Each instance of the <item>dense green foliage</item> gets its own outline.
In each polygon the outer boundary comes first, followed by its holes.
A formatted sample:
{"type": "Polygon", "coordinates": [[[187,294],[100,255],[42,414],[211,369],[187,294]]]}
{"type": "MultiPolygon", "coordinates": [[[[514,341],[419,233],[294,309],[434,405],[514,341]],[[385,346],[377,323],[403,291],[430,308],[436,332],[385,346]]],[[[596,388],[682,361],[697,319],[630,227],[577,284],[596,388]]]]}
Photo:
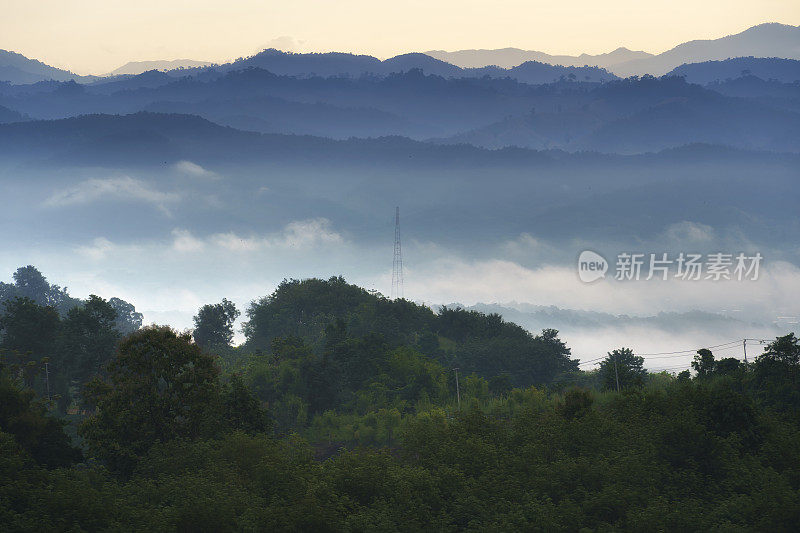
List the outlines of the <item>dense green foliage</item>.
{"type": "Polygon", "coordinates": [[[13,276],[13,283],[0,282],[0,301],[6,301],[18,298],[27,298],[41,305],[53,307],[62,314],[80,304],[79,300],[70,297],[66,289],[48,282],[46,278],[33,265],[17,268],[13,276]]]}
{"type": "Polygon", "coordinates": [[[59,318],[57,311],[52,307],[39,305],[29,298],[19,298],[5,302],[3,315],[0,319],[0,327],[3,331],[2,344],[3,349],[30,353],[33,358],[40,358],[48,356],[53,348],[58,334],[59,318]]]}
{"type": "Polygon", "coordinates": [[[569,349],[558,339],[556,330],[544,330],[541,335],[534,336],[516,324],[506,322],[498,315],[444,307],[436,314],[429,308],[402,299],[394,301],[349,284],[340,278],[284,281],[273,294],[253,303],[247,311],[248,320],[243,327],[247,338],[246,348],[257,352],[267,350],[274,338],[303,337],[316,352],[329,340],[327,328],[332,324],[343,324],[349,337],[361,338],[371,335],[380,335],[388,347],[409,346],[432,358],[447,368],[459,367],[466,374],[474,372],[488,379],[501,375],[517,386],[546,383],[562,373],[577,370],[577,362],[571,359],[569,349]]]}
{"type": "Polygon", "coordinates": [[[194,341],[200,346],[204,348],[227,346],[231,343],[234,334],[233,327],[234,322],[240,314],[233,303],[224,298],[219,304],[207,304],[201,307],[194,319],[195,327],[193,334],[194,341]]]}
{"type": "Polygon", "coordinates": [[[96,377],[85,386],[83,398],[96,412],[81,425],[80,431],[93,455],[104,461],[113,470],[126,473],[131,471],[139,458],[156,443],[182,438],[189,439],[208,438],[232,429],[251,429],[264,432],[268,427],[266,415],[252,398],[244,394],[239,380],[228,391],[221,386],[213,357],[202,352],[196,344],[192,344],[188,335],[179,335],[167,327],[149,327],[132,334],[123,340],[116,356],[107,367],[108,380],[96,377]]]}
{"type": "Polygon", "coordinates": [[[128,478],[116,478],[100,468],[46,470],[15,445],[14,438],[1,433],[3,485],[0,514],[11,530],[37,530],[45,523],[51,528],[219,531],[247,530],[392,531],[425,530],[450,531],[522,530],[573,531],[583,528],[602,529],[706,531],[711,530],[792,531],[800,517],[800,459],[798,426],[779,411],[765,410],[752,395],[737,392],[744,382],[727,376],[632,392],[599,394],[578,389],[554,397],[534,388],[512,391],[507,397],[472,403],[460,412],[434,408],[401,420],[393,447],[344,449],[321,461],[319,448],[293,437],[285,439],[234,432],[214,438],[181,438],[151,445],[128,478]]]}
{"type": "Polygon", "coordinates": [[[608,355],[600,364],[600,373],[602,377],[602,384],[605,389],[609,389],[620,390],[633,387],[641,387],[644,383],[647,377],[647,373],[643,366],[645,362],[643,358],[635,355],[632,350],[625,348],[612,350],[608,355]]]}
{"type": "Polygon", "coordinates": [[[0,358],[25,366],[24,383],[46,397],[53,398],[62,414],[67,412],[72,404],[75,411],[76,392],[89,378],[101,372],[112,356],[120,338],[135,331],[141,326],[142,316],[132,305],[118,298],[108,300],[92,295],[85,301],[71,298],[65,289],[50,284],[34,266],[18,268],[13,276],[14,284],[0,283],[0,358]]]}
{"type": "Polygon", "coordinates": [[[12,379],[10,373],[15,369],[0,365],[0,432],[0,448],[28,456],[44,467],[65,466],[80,458],[81,453],[70,445],[69,439],[63,430],[64,423],[47,415],[44,403],[37,400],[33,391],[20,385],[19,380],[12,379]]]}
{"type": "Polygon", "coordinates": [[[627,349],[612,350],[596,372],[580,372],[570,362],[567,348],[550,329],[535,337],[496,317],[443,308],[439,313],[405,301],[390,301],[334,279],[286,283],[250,308],[246,347],[224,347],[217,356],[202,349],[189,334],[155,326],[137,330],[115,343],[112,357],[95,372],[93,351],[102,349],[113,319],[102,299],[95,298],[62,320],[31,300],[13,303],[57,328],[52,344],[66,331],[96,348],[70,351],[94,374],[81,388],[80,445],[85,457],[71,444],[55,411],[31,391],[30,363],[17,346],[0,369],[0,523],[7,531],[521,531],[793,531],[800,519],[800,341],[792,334],[777,339],[751,364],[716,359],[708,349],[698,352],[694,375],[647,374],[640,358],[627,349]],[[494,362],[481,363],[481,356],[529,370],[521,387],[494,362]],[[457,390],[452,363],[461,364],[457,390]]]}

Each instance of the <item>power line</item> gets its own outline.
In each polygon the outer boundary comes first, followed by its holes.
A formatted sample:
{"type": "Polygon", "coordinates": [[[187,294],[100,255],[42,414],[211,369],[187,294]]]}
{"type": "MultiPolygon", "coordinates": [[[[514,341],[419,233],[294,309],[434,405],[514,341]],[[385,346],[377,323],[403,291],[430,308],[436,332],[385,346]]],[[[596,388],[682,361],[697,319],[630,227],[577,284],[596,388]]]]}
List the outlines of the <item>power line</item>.
{"type": "MultiPolygon", "coordinates": [[[[636,355],[646,360],[679,358],[694,354],[701,349],[716,349],[719,351],[723,351],[736,348],[741,344],[744,351],[745,362],[747,360],[746,353],[746,341],[753,341],[758,342],[762,345],[771,341],[764,339],[758,339],[744,338],[746,339],[732,341],[716,345],[707,346],[700,348],[676,351],[668,352],[646,353],[636,353],[636,355]]],[[[607,358],[606,356],[579,362],[579,366],[594,364],[607,358]]]]}
{"type": "Polygon", "coordinates": [[[657,371],[671,370],[675,369],[688,368],[686,367],[690,365],[683,364],[681,365],[670,366],[664,367],[658,367],[651,369],[657,371]]]}
{"type": "Polygon", "coordinates": [[[677,354],[690,353],[695,352],[701,349],[709,349],[736,344],[738,344],[742,341],[739,340],[734,341],[712,346],[707,346],[700,348],[679,351],[667,352],[663,352],[646,354],[636,354],[643,357],[649,356],[653,356],[670,355],[677,354]]]}
{"type": "MultiPolygon", "coordinates": [[[[745,339],[732,341],[716,345],[704,347],[706,349],[716,348],[717,353],[735,349],[741,344],[742,348],[746,350],[746,342],[749,341],[757,342],[762,345],[772,342],[771,340],[765,339],[755,339],[747,338],[745,339]]],[[[670,352],[663,352],[652,354],[637,354],[646,360],[659,359],[667,359],[685,357],[702,349],[702,347],[697,349],[685,350],[670,352]],[[669,355],[663,356],[658,355],[663,353],[669,355]]],[[[586,372],[597,370],[598,369],[585,370],[579,369],[579,372],[584,372],[584,374],[575,374],[558,377],[549,382],[553,384],[576,382],[586,381],[587,377],[586,372]]],[[[686,364],[674,366],[647,368],[648,372],[652,373],[663,372],[669,372],[677,370],[687,370],[691,362],[687,360],[686,364]]],[[[591,359],[579,363],[579,366],[595,363],[607,359],[608,356],[591,359]]],[[[744,353],[744,361],[747,363],[746,351],[744,353]]],[[[734,357],[736,360],[740,357],[734,357]]]]}
{"type": "Polygon", "coordinates": [[[592,363],[598,361],[604,360],[607,357],[603,356],[605,357],[599,357],[591,360],[585,361],[579,363],[579,367],[581,365],[592,363]]]}

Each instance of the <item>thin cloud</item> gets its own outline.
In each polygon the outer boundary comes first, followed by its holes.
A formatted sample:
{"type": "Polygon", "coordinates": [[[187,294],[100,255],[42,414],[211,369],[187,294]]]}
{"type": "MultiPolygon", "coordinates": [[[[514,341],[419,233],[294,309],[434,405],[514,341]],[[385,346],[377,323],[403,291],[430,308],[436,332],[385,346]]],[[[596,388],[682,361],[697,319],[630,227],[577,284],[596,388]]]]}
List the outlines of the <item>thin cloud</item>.
{"type": "Polygon", "coordinates": [[[103,260],[110,256],[118,256],[122,254],[138,254],[143,250],[140,246],[133,244],[125,244],[125,245],[114,243],[105,238],[101,237],[93,240],[90,245],[81,246],[77,248],[77,252],[81,255],[89,258],[95,261],[103,260]]]}
{"type": "Polygon", "coordinates": [[[332,229],[330,221],[324,218],[316,218],[307,220],[293,222],[287,225],[279,242],[286,247],[296,247],[300,248],[316,244],[335,244],[340,243],[344,240],[341,235],[332,229]]]}
{"type": "Polygon", "coordinates": [[[218,174],[205,168],[200,165],[188,160],[183,160],[176,163],[173,167],[176,171],[187,176],[214,180],[219,178],[218,174]]]}
{"type": "Polygon", "coordinates": [[[300,52],[305,44],[305,40],[298,40],[290,36],[285,35],[270,40],[266,44],[265,48],[272,48],[286,52],[300,52]]]}
{"type": "Polygon", "coordinates": [[[212,235],[209,240],[217,246],[236,252],[248,252],[271,248],[294,249],[309,249],[319,245],[339,244],[345,241],[343,237],[333,229],[330,220],[323,218],[311,219],[291,222],[279,233],[264,237],[258,236],[252,236],[246,237],[238,235],[232,232],[212,235]]]}
{"type": "Polygon", "coordinates": [[[344,242],[344,238],[333,229],[330,221],[323,218],[319,218],[291,222],[278,232],[266,235],[253,235],[245,236],[230,232],[213,234],[205,238],[196,237],[188,230],[176,228],[172,232],[172,249],[177,252],[188,253],[206,250],[215,248],[238,253],[246,253],[277,249],[288,250],[310,250],[316,247],[334,244],[340,244],[344,242]]]}
{"type": "Polygon", "coordinates": [[[205,247],[205,243],[201,240],[193,236],[188,230],[175,228],[172,232],[173,238],[173,244],[172,246],[175,251],[182,252],[193,252],[202,251],[205,247]]]}
{"type": "Polygon", "coordinates": [[[665,236],[672,242],[679,243],[703,243],[712,241],[715,235],[712,227],[704,224],[688,221],[683,221],[668,226],[665,232],[665,236]]]}
{"type": "Polygon", "coordinates": [[[132,201],[150,204],[169,214],[167,205],[179,201],[181,197],[176,193],[159,191],[143,181],[127,177],[101,179],[97,178],[84,181],[72,187],[57,191],[45,200],[43,205],[47,207],[63,207],[88,204],[100,201],[132,201]]]}
{"type": "Polygon", "coordinates": [[[619,282],[609,278],[589,285],[579,280],[574,266],[543,266],[536,268],[528,268],[508,260],[466,261],[457,257],[439,259],[419,267],[414,277],[406,276],[406,296],[430,301],[449,302],[458,301],[467,305],[478,303],[524,302],[553,305],[571,309],[588,309],[618,314],[651,315],[655,309],[667,312],[697,309],[720,313],[724,309],[741,309],[746,311],[742,317],[769,322],[779,315],[793,315],[797,310],[796,295],[800,289],[800,269],[790,263],[777,261],[763,265],[758,281],[687,281],[671,279],[667,281],[660,280],[619,282]]]}

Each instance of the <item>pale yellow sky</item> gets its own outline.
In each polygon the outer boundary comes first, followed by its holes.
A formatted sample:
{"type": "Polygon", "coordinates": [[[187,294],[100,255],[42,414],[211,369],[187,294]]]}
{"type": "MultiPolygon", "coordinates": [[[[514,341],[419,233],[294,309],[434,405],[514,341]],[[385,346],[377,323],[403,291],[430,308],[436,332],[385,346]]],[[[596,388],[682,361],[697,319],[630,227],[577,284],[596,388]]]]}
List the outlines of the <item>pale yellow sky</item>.
{"type": "Polygon", "coordinates": [[[288,0],[282,1],[230,0],[1,0],[0,5],[0,49],[11,50],[81,74],[103,74],[131,60],[186,58],[222,62],[251,54],[271,46],[298,51],[348,51],[387,57],[405,52],[445,49],[516,47],[560,54],[605,53],[619,46],[659,53],[687,40],[722,37],[766,21],[800,26],[800,0],[575,0],[571,1],[509,0],[410,0],[388,2],[379,0],[288,0]]]}

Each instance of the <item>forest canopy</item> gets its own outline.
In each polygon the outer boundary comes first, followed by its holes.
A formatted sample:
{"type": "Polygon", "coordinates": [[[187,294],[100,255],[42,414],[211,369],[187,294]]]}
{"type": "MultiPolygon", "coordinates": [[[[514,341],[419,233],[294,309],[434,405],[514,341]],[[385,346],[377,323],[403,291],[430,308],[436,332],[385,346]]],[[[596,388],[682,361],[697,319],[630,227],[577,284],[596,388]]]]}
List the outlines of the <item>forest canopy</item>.
{"type": "Polygon", "coordinates": [[[608,353],[595,371],[582,371],[554,329],[534,335],[496,315],[445,307],[435,310],[404,300],[391,300],[337,279],[286,280],[272,294],[254,301],[246,311],[245,344],[231,346],[232,321],[239,312],[229,300],[199,308],[194,331],[178,332],[166,326],[143,326],[134,308],[95,296],[77,301],[39,276],[5,285],[0,340],[0,521],[7,531],[181,530],[186,531],[393,531],[758,530],[791,531],[800,520],[800,341],[792,333],[773,340],[752,363],[716,357],[710,349],[699,350],[691,367],[677,375],[647,372],[642,358],[624,346],[608,353]]]}

